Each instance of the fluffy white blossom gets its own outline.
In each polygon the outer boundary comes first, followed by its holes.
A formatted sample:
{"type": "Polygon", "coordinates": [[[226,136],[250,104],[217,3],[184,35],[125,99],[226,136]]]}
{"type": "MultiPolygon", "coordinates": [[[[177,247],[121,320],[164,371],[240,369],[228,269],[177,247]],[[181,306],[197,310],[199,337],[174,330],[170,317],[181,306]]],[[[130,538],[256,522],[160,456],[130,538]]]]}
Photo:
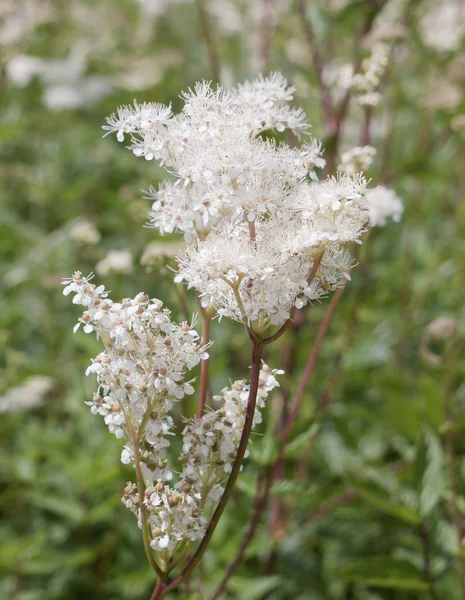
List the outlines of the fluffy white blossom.
{"type": "Polygon", "coordinates": [[[367,145],[362,147],[358,146],[353,148],[343,153],[341,157],[341,162],[338,167],[339,171],[348,175],[355,175],[356,173],[366,171],[371,165],[376,155],[376,149],[371,146],[367,145]]]}
{"type": "Polygon", "coordinates": [[[266,130],[282,131],[288,128],[297,134],[306,132],[308,128],[303,111],[291,106],[294,90],[281,75],[275,73],[229,90],[219,87],[214,91],[208,82],[201,82],[182,96],[185,105],[181,113],[173,115],[170,108],[157,104],[139,104],[129,107],[121,107],[116,114],[108,118],[104,130],[116,132],[118,140],[123,141],[125,134],[131,135],[131,150],[138,156],[157,160],[175,175],[175,180],[162,183],[158,190],[150,188],[145,197],[153,200],[152,210],[149,215],[151,225],[159,229],[162,234],[179,230],[183,232],[187,241],[204,238],[222,219],[235,215],[238,211],[251,217],[279,208],[290,189],[308,176],[316,178],[315,169],[325,166],[320,143],[310,138],[302,147],[293,149],[256,136],[266,130]]]}
{"type": "Polygon", "coordinates": [[[384,43],[374,43],[370,56],[363,60],[359,72],[355,73],[354,68],[352,64],[346,64],[340,69],[338,82],[341,87],[345,89],[351,89],[356,95],[357,101],[362,105],[371,106],[375,106],[379,103],[381,96],[377,90],[388,63],[389,55],[389,45],[384,43]]]}
{"type": "Polygon", "coordinates": [[[133,271],[132,256],[128,250],[112,250],[99,262],[98,262],[95,268],[98,275],[105,276],[111,273],[129,274],[133,271]]]}
{"type": "Polygon", "coordinates": [[[197,289],[205,306],[212,304],[220,315],[250,323],[259,322],[262,328],[271,325],[280,325],[290,317],[294,308],[301,308],[309,300],[316,300],[337,287],[341,279],[348,270],[346,254],[339,249],[341,244],[360,241],[361,234],[365,231],[369,216],[366,194],[366,182],[361,175],[329,178],[321,183],[303,184],[294,195],[287,199],[287,211],[268,220],[258,219],[254,222],[254,240],[250,241],[250,227],[245,222],[233,222],[218,229],[203,241],[191,245],[178,256],[179,272],[176,281],[186,281],[189,286],[197,289]],[[341,259],[339,269],[337,256],[341,259]],[[325,260],[331,256],[330,264],[325,260]]]}
{"type": "MultiPolygon", "coordinates": [[[[365,179],[362,174],[340,175],[318,182],[315,170],[324,167],[321,142],[311,138],[295,148],[258,136],[263,131],[288,129],[298,134],[308,130],[303,111],[290,105],[294,91],[280,74],[245,83],[232,90],[213,89],[204,81],[182,95],[185,104],[182,113],[173,115],[168,107],[147,104],[124,107],[108,119],[107,131],[116,131],[121,141],[128,132],[131,136],[131,149],[138,155],[157,159],[174,174],[175,179],[163,182],[157,190],[151,187],[145,196],[153,201],[149,222],[163,233],[182,231],[189,245],[178,257],[179,270],[176,280],[198,290],[203,307],[213,306],[219,315],[253,324],[263,332],[269,325],[280,325],[290,318],[295,310],[335,289],[348,274],[351,263],[341,245],[359,241],[369,221],[365,179]]],[[[362,148],[358,154],[359,162],[366,164],[372,149],[362,148]]],[[[374,69],[369,60],[363,67],[369,80],[374,69]]]]}
{"type": "Polygon", "coordinates": [[[381,186],[379,186],[369,191],[368,196],[368,202],[370,214],[370,221],[372,226],[385,226],[388,218],[392,218],[393,222],[398,222],[401,220],[404,209],[402,200],[397,195],[394,190],[381,186]]]}

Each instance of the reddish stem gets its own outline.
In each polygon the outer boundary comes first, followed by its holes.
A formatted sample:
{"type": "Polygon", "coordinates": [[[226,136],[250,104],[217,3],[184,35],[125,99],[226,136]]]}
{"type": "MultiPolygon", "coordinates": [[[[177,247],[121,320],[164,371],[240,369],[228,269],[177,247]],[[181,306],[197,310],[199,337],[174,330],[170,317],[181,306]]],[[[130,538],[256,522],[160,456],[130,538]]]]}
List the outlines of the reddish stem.
{"type": "Polygon", "coordinates": [[[304,395],[305,389],[313,371],[321,346],[345,287],[338,289],[332,298],[327,311],[318,331],[317,336],[303,373],[290,411],[281,435],[280,444],[277,458],[273,464],[261,494],[257,494],[251,522],[237,554],[234,560],[230,565],[223,579],[210,600],[217,600],[223,592],[229,579],[241,563],[246,550],[255,533],[264,509],[267,504],[271,489],[283,466],[285,448],[304,395]]]}
{"type": "MultiPolygon", "coordinates": [[[[210,359],[208,358],[200,362],[200,382],[198,402],[197,418],[200,419],[204,413],[209,384],[209,365],[210,359]]],[[[202,344],[204,345],[210,343],[210,338],[211,318],[204,309],[201,312],[202,322],[201,326],[202,332],[202,344]]]]}
{"type": "Polygon", "coordinates": [[[252,429],[258,390],[261,361],[263,346],[262,341],[252,340],[252,360],[249,393],[243,430],[236,455],[229,478],[222,496],[214,512],[206,531],[206,533],[196,551],[179,574],[170,582],[161,585],[158,595],[153,594],[151,600],[161,600],[167,592],[176,588],[194,569],[201,559],[209,543],[233,490],[236,481],[241,468],[243,459],[245,454],[252,429]]]}

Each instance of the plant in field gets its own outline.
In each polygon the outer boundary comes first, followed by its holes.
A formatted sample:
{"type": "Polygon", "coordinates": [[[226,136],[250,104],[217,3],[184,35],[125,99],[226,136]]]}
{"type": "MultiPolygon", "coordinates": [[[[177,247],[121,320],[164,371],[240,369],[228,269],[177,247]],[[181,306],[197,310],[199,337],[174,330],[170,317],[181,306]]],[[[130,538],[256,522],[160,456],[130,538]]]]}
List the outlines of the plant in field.
{"type": "Polygon", "coordinates": [[[226,90],[203,81],[183,95],[184,109],[175,115],[168,106],[144,103],[122,108],[108,118],[104,130],[116,132],[119,142],[129,135],[132,153],[159,162],[174,175],[157,189],[147,192],[153,203],[149,223],[163,234],[181,231],[188,245],[177,254],[178,270],[174,280],[197,290],[202,336],[194,330],[195,322],[172,323],[170,311],[143,293],[119,303],[111,301],[106,290],[78,272],[65,282],[64,294],[74,294],[73,302],[86,308],[75,329],[82,324],[86,333],[95,332],[106,349],[94,359],[87,372],[97,374],[98,388],[90,404],[93,414],[100,414],[116,437],[126,439],[121,461],[134,464],[137,481],[127,483],[122,501],[137,517],[148,559],[159,577],[153,599],[178,586],[195,568],[207,546],[229,498],[244,459],[253,425],[260,421],[266,398],[278,384],[275,376],[280,373],[262,362],[264,348],[282,335],[300,309],[344,286],[355,263],[345,246],[361,243],[361,237],[373,220],[366,180],[361,173],[339,174],[319,182],[315,170],[324,167],[321,144],[309,136],[304,111],[291,106],[294,90],[279,73],[226,90]],[[206,410],[211,319],[227,317],[243,323],[251,342],[251,382],[237,381],[213,398],[221,407],[206,410]],[[174,404],[196,391],[187,372],[201,362],[197,417],[187,421],[182,434],[181,466],[174,468],[166,451],[174,431],[172,412],[174,404]],[[304,144],[294,147],[269,139],[264,132],[287,130],[306,136],[304,144]],[[200,543],[189,557],[190,546],[200,539],[200,543]]]}

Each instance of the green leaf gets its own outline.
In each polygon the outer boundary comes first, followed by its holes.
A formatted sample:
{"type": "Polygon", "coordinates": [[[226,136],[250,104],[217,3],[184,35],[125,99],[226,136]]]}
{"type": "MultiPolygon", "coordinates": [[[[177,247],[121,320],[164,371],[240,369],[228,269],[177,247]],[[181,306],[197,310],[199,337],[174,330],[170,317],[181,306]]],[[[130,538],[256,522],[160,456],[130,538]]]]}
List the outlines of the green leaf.
{"type": "Polygon", "coordinates": [[[302,433],[295,437],[292,441],[287,444],[284,456],[287,458],[297,456],[308,446],[315,437],[320,429],[320,424],[315,423],[310,426],[308,430],[302,433]]]}
{"type": "Polygon", "coordinates": [[[278,587],[280,583],[280,576],[276,575],[271,576],[259,577],[252,580],[248,578],[231,577],[228,587],[240,594],[241,600],[257,600],[267,593],[278,587]]]}
{"type": "Polygon", "coordinates": [[[377,490],[376,491],[371,488],[357,486],[356,490],[363,499],[376,508],[400,520],[412,525],[418,525],[422,520],[420,515],[410,508],[405,506],[400,505],[394,502],[388,497],[381,492],[377,490]]]}
{"type": "Polygon", "coordinates": [[[423,579],[422,574],[409,563],[386,556],[378,556],[353,562],[345,567],[340,571],[340,575],[346,580],[352,582],[361,582],[369,586],[376,587],[416,591],[428,591],[428,585],[423,579]]]}
{"type": "Polygon", "coordinates": [[[444,471],[444,460],[442,446],[437,436],[430,430],[425,430],[420,436],[417,446],[417,453],[414,471],[414,478],[419,494],[419,511],[423,517],[427,516],[437,504],[444,489],[445,482],[444,471]]]}

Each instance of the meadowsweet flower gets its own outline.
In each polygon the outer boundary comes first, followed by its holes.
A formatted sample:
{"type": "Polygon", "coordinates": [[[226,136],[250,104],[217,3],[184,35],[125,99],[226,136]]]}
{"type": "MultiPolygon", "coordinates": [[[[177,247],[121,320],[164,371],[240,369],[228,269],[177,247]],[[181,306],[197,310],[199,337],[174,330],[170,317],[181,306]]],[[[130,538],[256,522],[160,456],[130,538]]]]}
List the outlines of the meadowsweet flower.
{"type": "Polygon", "coordinates": [[[147,295],[140,293],[133,299],[125,299],[120,303],[113,303],[104,287],[91,284],[91,277],[84,277],[77,271],[72,278],[65,280],[64,295],[75,293],[73,302],[86,308],[78,322],[75,331],[83,324],[85,333],[95,332],[105,345],[105,350],[95,357],[86,372],[97,376],[98,388],[89,404],[93,414],[101,415],[109,429],[117,438],[128,439],[122,454],[122,461],[128,463],[134,460],[134,443],[136,434],[142,449],[141,460],[146,478],[150,481],[159,477],[167,481],[172,477],[163,460],[162,450],[169,445],[168,439],[173,425],[170,413],[173,403],[194,392],[191,382],[186,380],[185,374],[208,355],[192,325],[185,323],[178,325],[171,321],[170,313],[158,299],[150,300],[147,295]]]}
{"type": "MultiPolygon", "coordinates": [[[[214,401],[223,403],[219,409],[207,412],[202,418],[189,422],[183,432],[183,449],[180,457],[184,465],[177,488],[194,495],[203,498],[203,504],[209,505],[221,496],[223,489],[221,483],[225,476],[230,473],[243,428],[250,385],[241,380],[222,390],[220,394],[214,397],[214,401]]],[[[266,399],[271,391],[279,385],[276,376],[282,374],[283,370],[276,370],[263,363],[260,373],[257,401],[253,422],[255,426],[262,421],[260,411],[265,405],[266,399]]]]}
{"type": "Polygon", "coordinates": [[[348,175],[355,175],[356,173],[366,171],[371,165],[376,155],[376,149],[371,146],[367,145],[362,147],[355,147],[343,153],[341,157],[341,162],[338,167],[338,171],[339,171],[348,175]]]}
{"type": "MultiPolygon", "coordinates": [[[[258,326],[263,330],[272,325],[280,325],[292,316],[295,309],[321,297],[339,285],[338,256],[341,275],[348,272],[345,254],[339,245],[359,241],[369,221],[365,180],[361,174],[342,175],[319,182],[315,171],[325,166],[321,142],[312,138],[295,148],[256,136],[263,131],[289,129],[298,134],[308,130],[303,111],[290,106],[294,90],[279,73],[227,90],[219,87],[214,91],[208,82],[202,82],[182,95],[185,104],[181,113],[173,115],[157,105],[137,105],[119,109],[118,114],[110,117],[106,129],[117,131],[120,140],[126,131],[132,135],[132,149],[136,154],[157,159],[175,175],[175,180],[163,182],[157,190],[150,188],[145,196],[153,202],[149,223],[163,234],[182,230],[188,246],[178,257],[179,271],[175,279],[197,289],[204,307],[212,306],[220,317],[224,316],[258,326]]],[[[372,148],[363,148],[349,160],[367,164],[372,148]]],[[[369,80],[374,69],[369,61],[364,67],[369,80]]]]}
{"type": "Polygon", "coordinates": [[[402,200],[397,195],[394,190],[381,186],[379,186],[369,191],[368,196],[368,202],[370,214],[370,222],[372,226],[385,226],[388,218],[392,218],[393,222],[398,222],[401,220],[404,209],[402,200]]]}
{"type": "Polygon", "coordinates": [[[356,95],[357,101],[362,105],[371,106],[375,106],[379,103],[381,96],[377,90],[388,63],[389,55],[389,44],[379,42],[374,44],[370,55],[362,61],[360,71],[355,74],[353,66],[349,63],[340,68],[338,84],[345,89],[351,89],[356,95]]]}
{"type": "MultiPolygon", "coordinates": [[[[288,199],[287,210],[273,218],[255,220],[255,239],[251,242],[250,229],[244,221],[233,221],[209,235],[206,240],[191,245],[178,256],[179,270],[176,281],[185,281],[189,286],[197,289],[205,305],[211,304],[219,315],[250,323],[261,321],[261,326],[280,325],[290,318],[294,307],[300,308],[309,300],[316,300],[338,286],[334,271],[336,263],[333,257],[329,273],[324,257],[331,250],[333,256],[345,256],[338,246],[345,243],[358,242],[368,223],[369,214],[366,196],[366,182],[360,174],[353,177],[343,176],[328,179],[321,183],[303,184],[295,194],[288,199]]],[[[348,273],[345,258],[341,265],[341,273],[348,273]]]]}
{"type": "Polygon", "coordinates": [[[105,276],[110,273],[129,274],[133,271],[132,256],[130,252],[126,250],[112,250],[99,262],[98,262],[95,268],[98,275],[105,276]]]}
{"type": "Polygon", "coordinates": [[[133,107],[121,107],[116,114],[109,117],[104,129],[115,132],[121,142],[128,133],[131,138],[131,150],[138,156],[157,160],[174,174],[176,180],[163,183],[157,191],[151,187],[145,196],[154,202],[149,217],[151,225],[159,229],[162,234],[180,230],[189,242],[206,237],[225,217],[230,218],[238,212],[249,215],[258,215],[278,208],[293,187],[308,176],[316,180],[315,170],[324,166],[321,144],[312,138],[300,148],[291,148],[256,136],[266,130],[282,131],[288,128],[298,135],[307,132],[308,128],[303,111],[290,106],[294,90],[279,73],[240,85],[237,89],[227,90],[219,87],[214,91],[209,82],[201,82],[183,94],[184,109],[174,116],[168,106],[135,103],[133,107]]]}

